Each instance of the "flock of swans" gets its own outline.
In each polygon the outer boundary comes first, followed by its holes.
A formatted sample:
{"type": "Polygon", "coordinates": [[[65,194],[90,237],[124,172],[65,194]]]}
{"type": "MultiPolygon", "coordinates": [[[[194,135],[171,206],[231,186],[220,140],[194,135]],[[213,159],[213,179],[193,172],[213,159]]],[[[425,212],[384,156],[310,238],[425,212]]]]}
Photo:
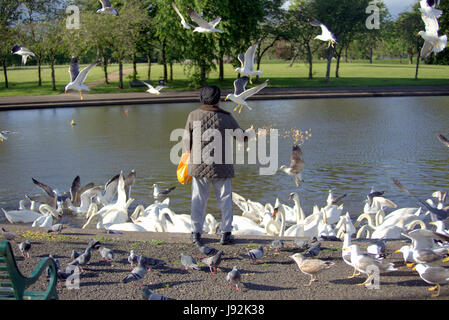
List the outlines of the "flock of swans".
{"type": "MultiPolygon", "coordinates": [[[[291,207],[277,199],[274,205],[270,203],[265,204],[247,199],[233,191],[233,202],[241,210],[241,214],[234,214],[232,235],[266,235],[279,237],[318,238],[333,240],[343,240],[346,233],[356,238],[385,239],[401,239],[401,233],[417,228],[426,229],[431,228],[431,222],[436,226],[438,232],[445,233],[444,221],[432,219],[429,211],[425,211],[420,207],[400,208],[392,201],[384,197],[382,192],[377,192],[372,189],[366,200],[362,213],[354,220],[348,212],[344,213],[342,200],[346,195],[336,198],[330,189],[325,206],[321,207],[315,205],[311,214],[306,215],[301,205],[298,193],[292,192],[288,200],[295,204],[291,207]],[[394,210],[387,214],[386,210],[394,210]]],[[[191,221],[190,214],[177,214],[169,207],[170,199],[166,197],[173,188],[161,191],[157,185],[153,185],[155,202],[145,207],[139,203],[131,213],[129,209],[134,200],[131,196],[131,186],[134,182],[136,172],[132,171],[133,179],[125,178],[122,172],[103,186],[95,186],[88,184],[86,188],[77,188],[83,192],[70,192],[78,194],[78,201],[67,198],[53,206],[49,203],[40,203],[31,199],[40,199],[44,197],[28,197],[31,201],[29,209],[25,205],[25,200],[20,201],[18,210],[2,211],[6,219],[11,223],[19,223],[30,224],[34,227],[50,227],[66,215],[71,215],[81,219],[83,223],[82,228],[93,228],[117,231],[141,231],[191,233],[191,221]],[[165,197],[163,201],[158,195],[165,197]]],[[[203,233],[216,234],[220,223],[212,214],[206,214],[203,233]]],[[[427,202],[430,206],[440,208],[444,206],[445,198],[440,191],[431,195],[436,200],[428,199],[427,202]]]]}

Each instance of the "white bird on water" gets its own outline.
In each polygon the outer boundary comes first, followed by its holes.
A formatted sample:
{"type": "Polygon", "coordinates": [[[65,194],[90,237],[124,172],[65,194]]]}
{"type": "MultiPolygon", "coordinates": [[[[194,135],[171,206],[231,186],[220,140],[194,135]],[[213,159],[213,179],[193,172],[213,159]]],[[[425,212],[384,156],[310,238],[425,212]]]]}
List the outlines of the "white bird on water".
{"type": "Polygon", "coordinates": [[[172,6],[181,19],[181,22],[182,26],[186,29],[190,29],[191,27],[189,23],[187,23],[184,17],[181,13],[177,7],[174,2],[172,2],[172,6]]]}
{"type": "Polygon", "coordinates": [[[18,45],[15,45],[12,50],[11,53],[16,54],[21,56],[21,64],[24,65],[25,65],[28,57],[30,56],[35,57],[35,55],[33,52],[26,48],[18,45]]]}
{"type": "Polygon", "coordinates": [[[254,95],[260,91],[268,85],[269,80],[267,80],[261,84],[257,86],[245,90],[246,85],[250,79],[246,76],[235,80],[234,83],[234,93],[228,94],[225,99],[225,101],[230,100],[238,104],[234,109],[235,112],[240,106],[239,114],[245,105],[249,110],[253,109],[247,104],[246,99],[254,95]]]}
{"type": "Polygon", "coordinates": [[[223,31],[217,28],[216,27],[221,20],[221,17],[217,17],[212,21],[208,22],[202,18],[199,14],[192,9],[188,7],[188,13],[191,19],[199,25],[193,30],[193,32],[208,33],[223,33],[223,31]]]}
{"type": "Polygon", "coordinates": [[[260,41],[257,41],[256,43],[249,47],[245,53],[245,54],[240,53],[238,56],[238,59],[241,63],[241,67],[237,68],[236,69],[235,71],[243,76],[248,76],[250,80],[249,81],[250,84],[252,84],[251,77],[254,76],[262,76],[263,74],[260,70],[254,71],[254,64],[255,54],[260,41]]]}
{"type": "Polygon", "coordinates": [[[330,46],[334,47],[337,42],[335,37],[324,24],[315,19],[312,19],[308,22],[313,26],[317,26],[321,27],[322,33],[322,34],[315,37],[314,39],[322,40],[323,41],[328,42],[328,49],[330,46]]]}
{"type": "Polygon", "coordinates": [[[96,66],[97,62],[93,63],[85,68],[80,72],[79,67],[78,58],[72,57],[69,68],[69,72],[71,76],[71,81],[66,85],[65,90],[65,94],[69,90],[77,90],[80,94],[81,100],[83,100],[82,91],[90,91],[90,89],[83,83],[85,80],[89,72],[92,68],[96,66]]]}
{"type": "Polygon", "coordinates": [[[111,14],[116,16],[120,16],[119,15],[116,9],[114,8],[109,0],[99,0],[102,6],[102,8],[97,10],[96,12],[98,13],[111,14]]]}

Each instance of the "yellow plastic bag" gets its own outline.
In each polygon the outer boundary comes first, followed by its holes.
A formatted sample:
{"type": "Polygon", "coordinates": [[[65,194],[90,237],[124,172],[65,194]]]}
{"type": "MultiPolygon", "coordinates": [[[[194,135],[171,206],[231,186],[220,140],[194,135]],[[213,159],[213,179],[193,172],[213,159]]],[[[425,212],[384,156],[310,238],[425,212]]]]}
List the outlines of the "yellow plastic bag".
{"type": "Polygon", "coordinates": [[[190,152],[185,152],[187,153],[182,154],[182,156],[179,164],[177,170],[177,177],[179,182],[184,185],[189,183],[192,181],[192,177],[188,174],[188,161],[190,154],[190,152]]]}

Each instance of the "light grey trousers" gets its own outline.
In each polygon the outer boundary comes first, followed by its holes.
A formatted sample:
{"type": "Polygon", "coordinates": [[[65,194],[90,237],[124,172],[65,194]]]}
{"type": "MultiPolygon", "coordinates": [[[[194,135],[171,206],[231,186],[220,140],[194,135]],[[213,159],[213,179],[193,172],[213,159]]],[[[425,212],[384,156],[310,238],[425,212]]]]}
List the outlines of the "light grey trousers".
{"type": "Polygon", "coordinates": [[[198,178],[194,177],[192,179],[192,193],[191,210],[192,232],[202,234],[205,217],[205,213],[208,199],[210,195],[211,184],[218,203],[222,213],[222,219],[220,225],[221,232],[231,232],[232,228],[233,215],[232,188],[231,179],[198,178]]]}

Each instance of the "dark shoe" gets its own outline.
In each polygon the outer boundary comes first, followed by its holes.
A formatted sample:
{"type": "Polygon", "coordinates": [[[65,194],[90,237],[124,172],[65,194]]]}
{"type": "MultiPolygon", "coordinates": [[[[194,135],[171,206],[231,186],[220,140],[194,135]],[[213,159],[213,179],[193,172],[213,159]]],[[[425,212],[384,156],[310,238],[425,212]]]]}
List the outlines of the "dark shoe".
{"type": "Polygon", "coordinates": [[[194,245],[195,244],[196,246],[200,246],[202,245],[201,240],[201,234],[199,233],[193,233],[192,231],[191,235],[191,239],[194,245]]]}
{"type": "Polygon", "coordinates": [[[223,232],[220,242],[223,246],[224,245],[232,244],[234,239],[230,232],[225,232],[224,234],[223,232]]]}

